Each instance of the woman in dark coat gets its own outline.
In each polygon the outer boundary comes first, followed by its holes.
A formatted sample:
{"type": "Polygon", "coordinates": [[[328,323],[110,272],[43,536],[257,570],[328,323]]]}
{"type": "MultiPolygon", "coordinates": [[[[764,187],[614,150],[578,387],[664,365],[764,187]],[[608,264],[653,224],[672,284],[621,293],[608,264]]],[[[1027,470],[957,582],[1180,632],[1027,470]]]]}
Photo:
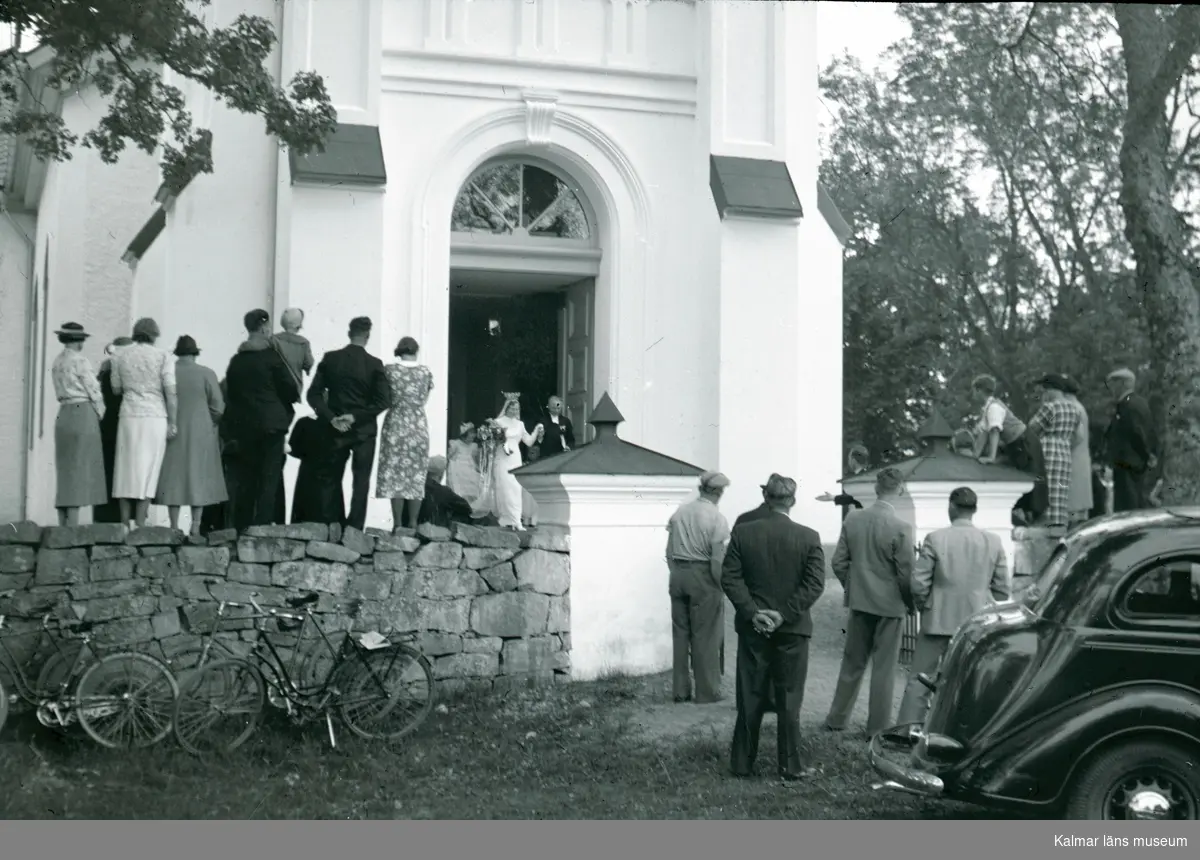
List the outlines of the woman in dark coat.
{"type": "Polygon", "coordinates": [[[93,507],[93,523],[121,523],[120,507],[117,500],[111,498],[112,485],[115,463],[119,415],[122,396],[114,392],[111,383],[111,358],[117,351],[133,343],[130,337],[122,336],[117,338],[104,349],[106,357],[100,368],[98,376],[105,407],[104,417],[100,423],[101,440],[109,501],[102,505],[93,507]]]}
{"type": "Polygon", "coordinates": [[[334,447],[335,441],[332,437],[330,425],[311,417],[302,417],[295,423],[289,442],[290,454],[300,462],[293,493],[291,523],[318,523],[337,522],[344,507],[342,483],[331,467],[329,453],[334,447]],[[326,503],[334,507],[329,512],[323,508],[326,503]]]}

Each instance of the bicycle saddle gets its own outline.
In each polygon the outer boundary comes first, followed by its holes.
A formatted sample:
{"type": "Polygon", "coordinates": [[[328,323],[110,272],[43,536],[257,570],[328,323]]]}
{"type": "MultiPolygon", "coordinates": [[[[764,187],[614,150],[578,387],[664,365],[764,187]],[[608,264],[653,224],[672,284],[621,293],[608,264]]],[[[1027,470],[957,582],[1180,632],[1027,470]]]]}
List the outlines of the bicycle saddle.
{"type": "Polygon", "coordinates": [[[293,608],[298,608],[318,602],[320,598],[319,594],[315,592],[308,592],[307,594],[297,597],[292,597],[286,598],[286,603],[293,608]]]}
{"type": "Polygon", "coordinates": [[[72,621],[74,620],[65,620],[61,622],[61,627],[75,634],[84,634],[90,631],[96,627],[98,622],[87,620],[72,621]]]}

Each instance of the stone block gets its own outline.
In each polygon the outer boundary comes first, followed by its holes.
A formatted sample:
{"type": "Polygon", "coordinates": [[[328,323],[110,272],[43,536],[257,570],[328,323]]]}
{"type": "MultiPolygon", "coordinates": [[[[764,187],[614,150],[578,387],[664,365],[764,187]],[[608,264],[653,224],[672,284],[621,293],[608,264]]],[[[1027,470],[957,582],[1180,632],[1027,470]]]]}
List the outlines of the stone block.
{"type": "Polygon", "coordinates": [[[499,637],[463,637],[461,641],[462,651],[469,653],[501,653],[504,640],[499,637]]]}
{"type": "Polygon", "coordinates": [[[163,580],[164,595],[189,600],[210,601],[214,599],[209,589],[217,587],[208,585],[209,577],[201,576],[174,576],[163,580]]]}
{"type": "Polygon", "coordinates": [[[226,576],[229,581],[246,584],[267,586],[271,585],[271,569],[269,565],[261,564],[250,564],[239,562],[231,562],[226,572],[226,576]]]}
{"type": "MultiPolygon", "coordinates": [[[[213,600],[235,602],[248,606],[252,598],[264,607],[282,608],[288,593],[284,588],[256,586],[248,584],[218,581],[211,586],[213,600]]],[[[236,614],[251,611],[243,608],[231,609],[227,610],[236,614]]]]}
{"type": "Polygon", "coordinates": [[[516,554],[517,550],[505,548],[486,548],[466,546],[463,551],[462,567],[475,570],[486,569],[511,560],[516,554]]]}
{"type": "Polygon", "coordinates": [[[474,596],[488,592],[488,586],[480,576],[474,571],[463,569],[419,569],[413,568],[405,583],[404,590],[408,593],[422,598],[439,599],[474,596]]]}
{"type": "Polygon", "coordinates": [[[536,592],[554,596],[562,595],[568,591],[570,583],[569,555],[536,549],[529,549],[516,556],[513,562],[519,590],[536,592]]]}
{"type": "Polygon", "coordinates": [[[208,546],[227,546],[236,543],[238,536],[236,529],[223,529],[210,532],[207,537],[208,546]]]}
{"type": "Polygon", "coordinates": [[[2,545],[0,549],[0,573],[7,574],[14,574],[31,573],[36,570],[37,550],[33,547],[21,545],[2,545]]]}
{"type": "Polygon", "coordinates": [[[154,640],[153,628],[149,618],[144,617],[120,619],[95,627],[93,634],[94,641],[101,646],[107,646],[111,648],[136,647],[154,640]]]}
{"type": "Polygon", "coordinates": [[[378,573],[398,574],[406,572],[408,567],[407,560],[403,552],[387,552],[377,551],[374,555],[374,570],[378,573]]]}
{"type": "Polygon", "coordinates": [[[555,633],[570,632],[570,599],[568,594],[556,597],[551,597],[547,627],[548,632],[555,633]]]}
{"type": "Polygon", "coordinates": [[[375,537],[351,526],[346,526],[340,538],[340,542],[345,548],[354,552],[360,556],[371,555],[375,550],[375,537]]]}
{"type": "Polygon", "coordinates": [[[339,523],[331,523],[329,526],[329,535],[328,540],[335,543],[340,541],[343,533],[343,526],[339,523]]]}
{"type": "Polygon", "coordinates": [[[21,591],[27,588],[34,579],[34,573],[22,574],[8,574],[0,573],[0,592],[12,590],[21,591]]]}
{"type": "Polygon", "coordinates": [[[356,570],[353,574],[346,591],[347,595],[356,596],[366,600],[381,600],[389,597],[392,590],[393,574],[360,573],[356,570]]]}
{"type": "Polygon", "coordinates": [[[315,559],[346,564],[355,564],[363,554],[344,545],[321,541],[311,541],[306,546],[306,552],[308,556],[315,559]]]}
{"type": "Polygon", "coordinates": [[[375,535],[374,551],[379,552],[391,552],[412,553],[417,551],[421,545],[421,541],[415,537],[400,536],[388,534],[375,535]]]}
{"type": "Polygon", "coordinates": [[[448,541],[452,538],[450,529],[426,523],[418,526],[415,533],[410,530],[400,530],[398,533],[402,535],[417,536],[429,542],[439,542],[448,541]]]}
{"type": "MultiPolygon", "coordinates": [[[[245,563],[272,563],[296,561],[304,558],[306,543],[299,540],[271,537],[242,537],[237,543],[237,559],[245,563]]],[[[260,528],[282,528],[264,526],[260,528]]]]}
{"type": "Polygon", "coordinates": [[[463,638],[456,634],[432,632],[424,632],[417,638],[416,645],[422,653],[431,658],[463,652],[463,638]]]}
{"type": "Polygon", "coordinates": [[[481,576],[492,590],[498,592],[508,592],[517,590],[517,580],[512,563],[506,562],[481,571],[481,576]]]}
{"type": "Polygon", "coordinates": [[[569,633],[563,633],[559,636],[561,644],[562,650],[569,652],[571,649],[571,634],[569,633]]]}
{"type": "Polygon", "coordinates": [[[184,540],[184,533],[180,530],[167,527],[146,526],[131,531],[125,541],[128,545],[142,547],[149,546],[168,547],[177,547],[182,545],[184,540]]]}
{"type": "Polygon", "coordinates": [[[521,540],[520,536],[517,532],[492,526],[481,526],[459,523],[455,523],[452,532],[455,540],[466,546],[490,548],[512,549],[514,552],[520,548],[521,540]]]}
{"type": "Polygon", "coordinates": [[[158,610],[158,598],[145,594],[140,595],[130,594],[121,596],[92,599],[83,603],[86,608],[85,617],[90,620],[105,621],[133,618],[155,614],[158,610]]]}
{"type": "Polygon", "coordinates": [[[93,562],[121,559],[132,559],[136,560],[139,556],[139,552],[137,548],[132,547],[125,545],[98,545],[91,548],[90,557],[93,562]]]}
{"type": "Polygon", "coordinates": [[[528,532],[528,539],[522,543],[530,549],[539,549],[563,553],[570,553],[570,531],[566,526],[540,525],[528,532]]]}
{"type": "Polygon", "coordinates": [[[400,632],[425,631],[437,631],[464,634],[469,629],[471,613],[471,599],[432,600],[404,597],[393,598],[381,607],[380,619],[384,627],[400,632]]]}
{"type": "Polygon", "coordinates": [[[540,636],[526,639],[513,639],[504,642],[501,654],[501,669],[504,674],[515,674],[553,671],[552,656],[556,651],[557,643],[547,636],[540,636]]]}
{"type": "Polygon", "coordinates": [[[309,560],[292,562],[284,562],[274,565],[271,572],[271,583],[278,587],[317,591],[333,594],[341,594],[350,579],[351,569],[347,564],[309,560]]]}
{"type": "Polygon", "coordinates": [[[38,552],[35,585],[58,585],[84,582],[88,579],[89,563],[86,550],[81,548],[63,549],[43,549],[38,552]]]}
{"type": "Polygon", "coordinates": [[[39,546],[43,539],[43,527],[31,521],[20,521],[8,523],[0,527],[0,545],[16,545],[39,546]]]}
{"type": "Polygon", "coordinates": [[[303,542],[312,541],[329,541],[329,528],[327,524],[311,523],[297,523],[295,524],[282,524],[251,526],[245,529],[244,536],[254,538],[284,539],[303,542]]]}
{"type": "Polygon", "coordinates": [[[560,650],[551,655],[551,663],[555,672],[570,672],[570,656],[569,652],[560,650]]]}
{"type": "Polygon", "coordinates": [[[182,547],[176,554],[180,575],[225,575],[231,561],[231,551],[229,547],[182,547]]]}
{"type": "Polygon", "coordinates": [[[92,546],[98,544],[122,544],[126,539],[124,528],[119,524],[92,524],[69,527],[54,526],[46,528],[42,533],[42,547],[49,549],[61,549],[92,546]]]}
{"type": "Polygon", "coordinates": [[[174,555],[174,548],[166,546],[144,546],[136,549],[141,557],[150,557],[166,555],[174,555]]]}
{"type": "Polygon", "coordinates": [[[177,576],[179,572],[178,560],[173,553],[144,556],[137,561],[136,570],[138,576],[155,579],[159,579],[177,576]]]}
{"type": "Polygon", "coordinates": [[[463,549],[460,544],[448,542],[425,543],[413,556],[411,560],[411,566],[417,568],[427,568],[450,569],[458,568],[463,560],[463,549]]]}
{"type": "Polygon", "coordinates": [[[93,582],[101,582],[113,580],[123,580],[130,579],[134,576],[135,566],[135,560],[131,558],[114,558],[105,560],[92,560],[89,570],[89,579],[93,582]]]}
{"type": "Polygon", "coordinates": [[[461,653],[440,657],[433,661],[434,678],[491,678],[498,674],[499,666],[499,655],[479,653],[461,653]]]}
{"type": "Polygon", "coordinates": [[[148,588],[149,583],[143,579],[128,578],[109,581],[93,582],[68,586],[68,590],[72,599],[82,601],[136,594],[145,595],[149,593],[148,588]]]}
{"type": "Polygon", "coordinates": [[[483,595],[473,599],[470,616],[470,628],[482,636],[521,637],[544,634],[546,630],[550,598],[546,595],[530,592],[507,592],[509,593],[483,595]]]}

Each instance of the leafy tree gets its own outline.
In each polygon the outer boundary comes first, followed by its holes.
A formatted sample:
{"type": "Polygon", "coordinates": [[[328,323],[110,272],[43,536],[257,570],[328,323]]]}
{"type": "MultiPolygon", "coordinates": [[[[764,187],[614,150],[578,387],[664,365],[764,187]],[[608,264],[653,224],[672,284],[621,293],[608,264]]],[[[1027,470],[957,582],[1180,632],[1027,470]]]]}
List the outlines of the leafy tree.
{"type": "MultiPolygon", "coordinates": [[[[152,155],[162,146],[164,183],[178,191],[195,175],[212,172],[212,131],[195,127],[182,91],[162,78],[165,68],[208,89],[217,99],[235,110],[263,117],[267,131],[299,155],[321,150],[337,120],[321,77],[312,71],[299,72],[282,88],[265,65],[277,40],[272,22],[264,17],[241,15],[228,27],[208,27],[199,13],[211,0],[3,0],[0,4],[0,22],[36,34],[40,44],[54,50],[54,64],[48,85],[65,92],[92,86],[108,99],[108,111],[95,127],[79,137],[54,110],[40,104],[15,110],[0,125],[0,133],[26,136],[42,159],[69,160],[72,148],[79,144],[94,149],[106,163],[114,163],[129,143],[152,155]]],[[[0,55],[0,102],[18,103],[23,91],[22,73],[28,70],[26,58],[12,50],[0,55]]]]}

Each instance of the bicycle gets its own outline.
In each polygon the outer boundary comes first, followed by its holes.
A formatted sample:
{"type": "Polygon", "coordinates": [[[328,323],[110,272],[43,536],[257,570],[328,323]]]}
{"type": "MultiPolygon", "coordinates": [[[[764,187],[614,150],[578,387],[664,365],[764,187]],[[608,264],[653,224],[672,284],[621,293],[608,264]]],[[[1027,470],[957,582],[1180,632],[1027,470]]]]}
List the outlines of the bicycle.
{"type": "MultiPolygon", "coordinates": [[[[203,639],[198,665],[182,676],[172,721],[176,738],[183,748],[197,757],[204,754],[204,742],[217,734],[216,725],[226,717],[232,718],[231,739],[214,741],[211,748],[225,754],[240,747],[259,729],[268,704],[283,711],[296,726],[324,718],[331,747],[338,746],[333,724],[333,711],[351,732],[364,739],[399,740],[415,731],[433,710],[435,687],[432,669],[427,657],[406,642],[374,632],[354,636],[347,632],[336,647],[312,610],[321,597],[315,592],[285,599],[292,612],[261,607],[258,592],[250,594],[248,603],[214,599],[218,606],[212,627],[203,639]],[[253,621],[255,633],[248,656],[241,656],[218,639],[225,621],[253,621]],[[281,634],[296,631],[296,644],[290,661],[286,660],[270,637],[269,620],[281,634]],[[318,637],[314,650],[302,656],[305,631],[312,628],[318,637]],[[249,615],[236,619],[226,613],[230,609],[247,610],[249,615]],[[423,698],[411,694],[422,683],[429,691],[423,698]],[[224,654],[209,662],[214,645],[224,654]],[[398,728],[383,722],[398,715],[398,728]],[[415,677],[409,682],[404,675],[411,669],[415,677]],[[329,659],[328,669],[316,664],[329,659]]],[[[357,614],[358,603],[352,606],[351,617],[357,614]]]]}
{"type": "MultiPolygon", "coordinates": [[[[77,723],[92,740],[107,748],[145,748],[161,742],[171,731],[171,706],[179,688],[175,678],[166,664],[152,656],[132,651],[114,651],[104,655],[94,647],[90,633],[96,622],[55,617],[44,605],[35,611],[43,613],[40,626],[35,630],[3,634],[8,616],[0,613],[0,663],[12,679],[16,691],[10,694],[0,682],[0,731],[5,723],[12,703],[20,700],[36,711],[38,722],[47,727],[65,731],[77,723]],[[7,640],[38,633],[39,639],[31,653],[35,657],[49,644],[53,651],[32,683],[23,662],[17,658],[7,640]]],[[[7,599],[17,592],[0,592],[0,599],[7,599]]]]}

